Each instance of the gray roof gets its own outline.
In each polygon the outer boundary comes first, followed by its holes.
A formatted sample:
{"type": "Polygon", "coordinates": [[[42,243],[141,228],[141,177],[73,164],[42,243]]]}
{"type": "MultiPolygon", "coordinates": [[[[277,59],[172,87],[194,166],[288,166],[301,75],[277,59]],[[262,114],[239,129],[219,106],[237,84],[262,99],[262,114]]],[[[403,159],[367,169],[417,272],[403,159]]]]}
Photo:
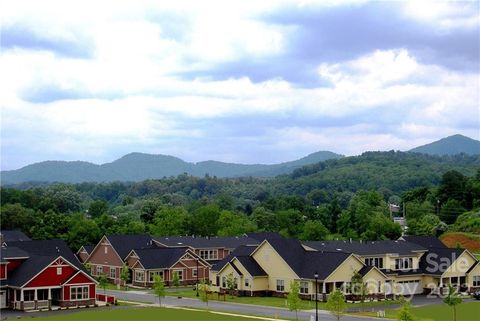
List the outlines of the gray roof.
{"type": "Polygon", "coordinates": [[[450,266],[465,250],[463,249],[439,248],[431,248],[429,252],[423,255],[420,260],[419,265],[420,270],[425,274],[442,275],[450,266]]]}
{"type": "Polygon", "coordinates": [[[196,249],[213,248],[221,248],[234,249],[242,245],[257,245],[260,243],[258,240],[245,236],[222,237],[218,236],[211,237],[189,236],[169,236],[165,237],[153,237],[154,240],[166,246],[173,247],[184,246],[188,246],[196,249]]]}
{"type": "Polygon", "coordinates": [[[1,230],[0,233],[0,239],[4,242],[9,243],[7,242],[18,241],[28,241],[32,240],[21,231],[19,230],[1,230]]]}
{"type": "Polygon", "coordinates": [[[21,287],[22,286],[33,277],[45,268],[49,264],[53,262],[58,256],[35,255],[31,255],[29,259],[24,262],[20,265],[14,270],[9,273],[7,281],[8,285],[21,287]]]}
{"type": "Polygon", "coordinates": [[[266,239],[281,238],[283,238],[284,237],[277,232],[252,232],[250,233],[246,233],[246,237],[247,236],[260,242],[261,242],[266,239]]]}
{"type": "Polygon", "coordinates": [[[433,236],[402,236],[401,238],[408,242],[420,245],[421,246],[427,248],[447,248],[447,246],[437,238],[433,236]]]}
{"type": "Polygon", "coordinates": [[[229,262],[234,258],[236,257],[243,256],[249,256],[257,247],[258,246],[253,246],[243,245],[238,247],[227,256],[221,260],[216,263],[212,265],[211,270],[215,271],[219,271],[220,270],[229,262]]]}
{"type": "Polygon", "coordinates": [[[179,247],[177,248],[158,248],[138,249],[134,249],[135,253],[138,255],[140,262],[145,269],[154,269],[169,268],[177,262],[182,256],[186,254],[188,248],[184,247],[179,247]]]}
{"type": "Polygon", "coordinates": [[[417,244],[401,240],[392,240],[370,241],[354,241],[342,240],[340,241],[310,241],[302,242],[306,245],[317,250],[322,251],[353,253],[359,255],[365,256],[372,255],[382,255],[390,253],[393,253],[401,255],[410,255],[420,251],[427,251],[427,249],[417,244]]]}
{"type": "Polygon", "coordinates": [[[0,262],[4,262],[8,259],[24,258],[28,258],[29,254],[21,249],[17,247],[1,247],[0,250],[0,262]]]}
{"type": "Polygon", "coordinates": [[[95,245],[86,245],[82,246],[87,253],[87,254],[91,254],[91,253],[95,247],[95,245]]]}
{"type": "Polygon", "coordinates": [[[267,276],[267,274],[255,260],[253,257],[249,256],[238,256],[240,257],[236,257],[249,273],[252,277],[261,276],[267,276]]]}
{"type": "Polygon", "coordinates": [[[118,253],[123,261],[133,248],[134,249],[149,248],[156,247],[152,243],[152,239],[149,235],[145,234],[138,235],[108,235],[106,236],[108,240],[117,253],[118,253]]]}

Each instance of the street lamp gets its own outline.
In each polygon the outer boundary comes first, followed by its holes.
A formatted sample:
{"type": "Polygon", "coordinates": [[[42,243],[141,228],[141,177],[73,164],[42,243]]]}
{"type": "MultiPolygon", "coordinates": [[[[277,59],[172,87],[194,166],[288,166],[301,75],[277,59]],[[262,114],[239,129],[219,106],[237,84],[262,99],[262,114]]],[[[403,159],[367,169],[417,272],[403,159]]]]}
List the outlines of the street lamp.
{"type": "Polygon", "coordinates": [[[315,281],[315,309],[316,313],[315,316],[315,321],[318,321],[318,288],[317,283],[318,285],[318,274],[316,271],[314,275],[315,281]]]}
{"type": "Polygon", "coordinates": [[[199,278],[199,260],[197,257],[196,262],[196,295],[198,298],[199,294],[198,288],[199,278]]]}

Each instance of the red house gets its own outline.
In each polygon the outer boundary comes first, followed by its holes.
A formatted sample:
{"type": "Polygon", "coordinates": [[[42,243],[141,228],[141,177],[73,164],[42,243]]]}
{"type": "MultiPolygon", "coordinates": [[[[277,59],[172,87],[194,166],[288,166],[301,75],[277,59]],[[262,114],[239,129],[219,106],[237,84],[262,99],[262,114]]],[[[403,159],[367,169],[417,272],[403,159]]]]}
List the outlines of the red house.
{"type": "Polygon", "coordinates": [[[6,246],[2,247],[0,253],[1,266],[3,271],[1,277],[2,307],[8,307],[18,310],[27,310],[50,309],[57,307],[88,306],[95,306],[96,281],[86,273],[80,263],[64,241],[58,240],[38,240],[34,241],[22,241],[6,242],[6,246]]]}

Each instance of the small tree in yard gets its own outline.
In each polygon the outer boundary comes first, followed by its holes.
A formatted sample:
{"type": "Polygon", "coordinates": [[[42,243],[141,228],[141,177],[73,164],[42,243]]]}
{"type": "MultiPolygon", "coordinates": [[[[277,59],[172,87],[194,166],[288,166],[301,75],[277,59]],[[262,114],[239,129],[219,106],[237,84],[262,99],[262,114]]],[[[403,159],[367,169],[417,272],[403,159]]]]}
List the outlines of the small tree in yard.
{"type": "Polygon", "coordinates": [[[414,316],[411,311],[411,309],[410,302],[401,297],[399,301],[400,301],[401,305],[401,309],[399,311],[397,315],[397,321],[414,321],[416,320],[414,316]]]}
{"type": "Polygon", "coordinates": [[[154,278],[154,282],[153,287],[155,295],[159,296],[158,297],[159,302],[159,306],[161,306],[161,298],[164,297],[165,297],[165,285],[162,277],[158,275],[155,275],[154,278]]]}
{"type": "Polygon", "coordinates": [[[106,294],[106,289],[108,282],[108,278],[107,280],[106,274],[102,273],[97,278],[98,284],[99,282],[99,287],[103,289],[104,291],[104,296],[105,301],[107,301],[106,294]]]}
{"type": "Polygon", "coordinates": [[[346,308],[346,304],[344,295],[341,293],[339,289],[337,289],[333,292],[332,292],[328,298],[326,305],[327,310],[334,316],[335,316],[337,321],[339,321],[342,315],[343,315],[346,308]]]}
{"type": "Polygon", "coordinates": [[[204,280],[203,279],[199,285],[200,299],[207,304],[207,308],[208,306],[209,297],[208,296],[210,292],[210,287],[209,283],[204,280]]]}
{"type": "Polygon", "coordinates": [[[287,296],[288,307],[290,311],[295,311],[296,316],[296,320],[298,320],[298,311],[300,308],[301,303],[301,299],[299,295],[300,291],[300,289],[299,282],[298,282],[294,280],[290,282],[290,291],[287,296]]]}
{"type": "Polygon", "coordinates": [[[180,285],[180,281],[179,274],[176,270],[173,274],[172,284],[176,287],[178,288],[180,285]]]}
{"type": "Polygon", "coordinates": [[[367,289],[362,276],[359,272],[355,271],[354,272],[351,279],[351,293],[358,297],[360,300],[362,307],[362,311],[363,309],[363,305],[367,293],[367,289]]]}
{"type": "Polygon", "coordinates": [[[232,272],[227,277],[226,281],[230,296],[233,298],[233,291],[234,291],[236,287],[236,282],[232,272]]]}
{"type": "Polygon", "coordinates": [[[444,303],[445,303],[453,308],[453,320],[455,321],[457,320],[456,315],[456,307],[457,305],[462,303],[462,299],[458,294],[454,288],[450,285],[449,286],[449,290],[448,295],[443,299],[444,303]]]}
{"type": "Polygon", "coordinates": [[[122,267],[120,274],[120,278],[123,282],[124,283],[125,291],[127,288],[127,284],[129,277],[129,269],[127,265],[125,263],[122,267]]]}

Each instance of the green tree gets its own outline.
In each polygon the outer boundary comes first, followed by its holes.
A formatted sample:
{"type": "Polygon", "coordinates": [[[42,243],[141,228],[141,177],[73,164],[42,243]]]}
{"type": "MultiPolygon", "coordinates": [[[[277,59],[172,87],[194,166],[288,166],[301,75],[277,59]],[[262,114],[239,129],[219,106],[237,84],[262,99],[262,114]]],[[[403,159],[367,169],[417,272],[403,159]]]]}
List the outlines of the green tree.
{"type": "Polygon", "coordinates": [[[157,236],[180,235],[185,234],[187,220],[188,218],[188,212],[182,207],[162,207],[155,212],[152,224],[149,225],[149,229],[151,234],[157,236]]]}
{"type": "Polygon", "coordinates": [[[215,204],[207,204],[200,207],[193,211],[191,218],[190,216],[191,221],[189,225],[192,234],[203,236],[212,236],[217,235],[218,228],[217,223],[220,216],[220,208],[215,204]]]}
{"type": "Polygon", "coordinates": [[[218,231],[218,236],[234,236],[241,235],[245,233],[252,232],[256,230],[256,225],[248,219],[249,218],[242,214],[236,214],[230,211],[224,210],[220,213],[220,216],[217,222],[217,226],[222,227],[218,231]]]}
{"type": "Polygon", "coordinates": [[[176,287],[178,288],[180,285],[180,280],[178,271],[174,271],[172,280],[172,284],[176,287]]]}
{"type": "Polygon", "coordinates": [[[289,310],[291,311],[295,311],[296,319],[297,321],[298,319],[298,311],[300,308],[301,303],[300,292],[300,286],[298,281],[292,280],[290,284],[290,291],[287,296],[287,301],[289,310]]]}
{"type": "Polygon", "coordinates": [[[121,269],[120,274],[120,278],[123,282],[126,291],[127,287],[127,283],[129,279],[129,267],[124,263],[121,269]]]}
{"type": "Polygon", "coordinates": [[[307,220],[304,225],[302,234],[300,235],[300,239],[303,240],[308,240],[312,241],[317,240],[324,240],[326,239],[329,232],[327,228],[319,221],[317,221],[307,220]]]}
{"type": "Polygon", "coordinates": [[[31,233],[27,232],[31,229],[34,222],[35,211],[31,209],[26,208],[19,204],[7,204],[2,206],[0,212],[2,229],[19,229],[29,234],[31,233]]]}
{"type": "Polygon", "coordinates": [[[90,205],[88,209],[88,214],[93,218],[99,217],[102,215],[107,213],[108,211],[109,206],[107,202],[104,200],[94,200],[90,205]]]}
{"type": "Polygon", "coordinates": [[[161,306],[161,298],[164,297],[165,297],[165,286],[164,281],[162,277],[158,275],[156,275],[154,276],[154,280],[153,289],[155,294],[158,298],[159,306],[161,306]]]}
{"type": "Polygon", "coordinates": [[[443,300],[448,306],[452,307],[453,311],[453,321],[457,321],[457,319],[456,306],[462,303],[462,299],[457,292],[453,286],[449,285],[449,291],[447,296],[443,300]]]}
{"type": "Polygon", "coordinates": [[[398,313],[397,316],[397,321],[415,321],[416,319],[412,313],[411,310],[411,305],[409,301],[404,299],[402,296],[400,299],[401,308],[398,313]]]}
{"type": "Polygon", "coordinates": [[[351,278],[351,293],[355,295],[360,301],[362,306],[362,311],[363,309],[363,303],[364,303],[367,292],[367,288],[365,283],[364,283],[362,275],[357,271],[354,271],[354,272],[351,278]]]}
{"type": "Polygon", "coordinates": [[[449,199],[446,203],[441,206],[440,215],[439,215],[441,220],[447,224],[453,224],[457,218],[459,216],[465,212],[466,212],[466,209],[462,206],[460,201],[455,199],[449,199]]]}
{"type": "Polygon", "coordinates": [[[208,308],[209,297],[210,291],[210,287],[209,283],[204,280],[202,280],[198,286],[199,286],[200,299],[204,302],[205,302],[207,306],[208,308]]]}
{"type": "Polygon", "coordinates": [[[407,219],[408,231],[410,235],[429,235],[436,236],[436,231],[439,226],[441,222],[438,216],[434,214],[427,214],[417,219],[407,219]]]}
{"type": "Polygon", "coordinates": [[[236,289],[237,285],[236,279],[235,278],[233,274],[234,273],[231,273],[227,275],[226,283],[227,287],[227,288],[231,297],[233,297],[234,290],[236,289]]]}
{"type": "Polygon", "coordinates": [[[66,238],[68,245],[75,251],[79,249],[82,245],[89,244],[96,244],[101,237],[101,232],[96,223],[92,220],[86,218],[84,214],[80,213],[76,213],[69,216],[69,229],[66,238]]]}
{"type": "Polygon", "coordinates": [[[345,297],[339,289],[337,289],[333,292],[332,292],[328,298],[326,305],[326,309],[335,317],[337,321],[339,321],[342,315],[344,314],[346,307],[345,297]]]}
{"type": "Polygon", "coordinates": [[[260,231],[273,231],[277,230],[278,225],[276,220],[276,216],[272,211],[268,210],[263,207],[259,206],[254,209],[251,217],[253,221],[258,227],[260,231]]]}
{"type": "Polygon", "coordinates": [[[106,294],[106,288],[108,284],[108,280],[106,276],[107,275],[103,273],[99,275],[98,274],[97,279],[99,287],[103,289],[104,292],[105,302],[107,301],[106,294]]]}

